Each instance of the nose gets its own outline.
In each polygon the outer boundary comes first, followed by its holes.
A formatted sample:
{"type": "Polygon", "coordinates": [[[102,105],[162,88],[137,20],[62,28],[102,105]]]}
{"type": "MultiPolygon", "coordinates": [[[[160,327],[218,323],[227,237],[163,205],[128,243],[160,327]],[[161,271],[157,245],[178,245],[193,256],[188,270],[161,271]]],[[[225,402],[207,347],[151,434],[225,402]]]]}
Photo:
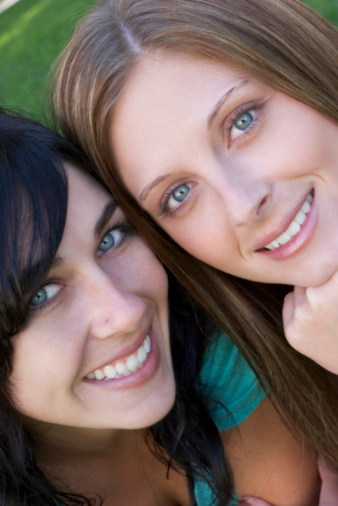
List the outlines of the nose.
{"type": "Polygon", "coordinates": [[[255,224],[261,221],[268,211],[271,201],[272,189],[270,183],[264,180],[242,177],[238,175],[229,174],[225,177],[223,173],[221,178],[216,182],[216,190],[222,202],[228,220],[233,227],[241,227],[255,224]]]}
{"type": "Polygon", "coordinates": [[[82,296],[84,300],[83,307],[83,317],[88,319],[88,330],[91,337],[98,339],[104,339],[115,336],[115,337],[134,332],[138,329],[145,315],[146,309],[146,302],[136,294],[128,287],[114,281],[113,276],[102,269],[98,268],[86,273],[86,279],[84,291],[82,296]]]}

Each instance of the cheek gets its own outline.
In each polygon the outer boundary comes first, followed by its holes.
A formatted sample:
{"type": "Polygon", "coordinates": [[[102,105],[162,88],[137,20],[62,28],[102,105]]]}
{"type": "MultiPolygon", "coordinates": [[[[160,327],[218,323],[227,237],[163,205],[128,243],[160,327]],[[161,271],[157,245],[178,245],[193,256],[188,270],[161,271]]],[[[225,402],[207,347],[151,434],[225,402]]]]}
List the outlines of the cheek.
{"type": "Polygon", "coordinates": [[[335,151],[335,158],[337,154],[337,133],[338,129],[328,120],[315,111],[302,104],[292,101],[292,108],[288,102],[280,113],[273,116],[274,120],[269,123],[264,139],[265,145],[265,150],[261,149],[266,161],[270,161],[271,166],[274,170],[271,175],[275,176],[292,177],[305,174],[310,170],[318,170],[322,165],[325,157],[326,161],[335,151]]]}
{"type": "Polygon", "coordinates": [[[135,275],[138,279],[138,290],[151,298],[157,299],[159,301],[167,301],[168,291],[168,281],[166,273],[164,269],[152,252],[145,247],[141,255],[140,251],[134,266],[135,270],[135,275]]]}
{"type": "Polygon", "coordinates": [[[81,332],[79,327],[75,328],[76,324],[72,327],[72,320],[67,317],[60,318],[60,314],[54,321],[46,316],[46,326],[43,322],[43,315],[39,319],[39,324],[32,324],[28,330],[14,338],[14,352],[12,373],[10,379],[17,388],[18,400],[22,395],[24,399],[38,398],[40,394],[56,391],[72,380],[78,364],[80,354],[79,345],[79,339],[75,339],[81,332]]]}
{"type": "Polygon", "coordinates": [[[235,248],[235,240],[233,231],[228,221],[225,209],[221,199],[214,190],[209,189],[200,193],[197,201],[189,211],[176,219],[172,218],[165,220],[165,223],[159,223],[165,230],[182,248],[195,257],[213,266],[218,266],[220,261],[225,265],[228,258],[232,256],[235,248]]]}

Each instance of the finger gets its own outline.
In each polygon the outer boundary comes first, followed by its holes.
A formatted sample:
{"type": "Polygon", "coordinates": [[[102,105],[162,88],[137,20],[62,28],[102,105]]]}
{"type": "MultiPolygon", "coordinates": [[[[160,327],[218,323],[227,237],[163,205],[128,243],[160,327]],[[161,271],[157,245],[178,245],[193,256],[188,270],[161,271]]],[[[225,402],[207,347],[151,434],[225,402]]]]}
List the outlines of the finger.
{"type": "Polygon", "coordinates": [[[320,309],[323,304],[325,309],[325,301],[330,300],[337,300],[338,288],[338,272],[335,272],[326,282],[320,285],[315,287],[311,287],[307,288],[307,294],[306,292],[307,299],[311,307],[320,309]]]}
{"type": "Polygon", "coordinates": [[[284,299],[283,312],[283,316],[284,326],[290,323],[294,319],[296,310],[300,308],[307,303],[307,288],[295,286],[292,292],[288,293],[284,299]]]}

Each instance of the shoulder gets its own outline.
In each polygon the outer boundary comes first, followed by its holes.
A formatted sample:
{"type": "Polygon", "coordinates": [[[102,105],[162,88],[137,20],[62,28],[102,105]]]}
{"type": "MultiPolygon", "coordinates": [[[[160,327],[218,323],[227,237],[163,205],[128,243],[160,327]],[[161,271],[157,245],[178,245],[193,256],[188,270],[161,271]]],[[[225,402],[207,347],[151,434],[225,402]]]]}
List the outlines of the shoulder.
{"type": "Polygon", "coordinates": [[[207,400],[211,415],[215,422],[219,430],[229,429],[240,423],[248,417],[259,405],[266,395],[255,375],[243,357],[227,335],[221,332],[217,332],[213,337],[203,356],[203,364],[199,379],[199,388],[207,400]]]}

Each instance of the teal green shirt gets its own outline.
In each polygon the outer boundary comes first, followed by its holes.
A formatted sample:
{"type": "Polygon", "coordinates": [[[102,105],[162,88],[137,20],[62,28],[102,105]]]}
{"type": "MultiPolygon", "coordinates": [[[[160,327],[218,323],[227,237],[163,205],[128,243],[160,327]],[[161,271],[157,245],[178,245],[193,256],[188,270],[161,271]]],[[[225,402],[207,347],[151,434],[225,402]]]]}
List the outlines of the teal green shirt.
{"type": "MultiPolygon", "coordinates": [[[[225,334],[218,334],[214,339],[205,352],[204,361],[199,381],[200,388],[207,397],[215,402],[210,402],[210,413],[219,431],[230,429],[244,421],[259,405],[266,395],[253,372],[235,346],[225,334]]],[[[215,500],[213,492],[205,482],[196,481],[194,490],[198,506],[211,506],[215,500]]],[[[234,506],[239,503],[234,492],[234,500],[230,502],[228,506],[234,506]]]]}

